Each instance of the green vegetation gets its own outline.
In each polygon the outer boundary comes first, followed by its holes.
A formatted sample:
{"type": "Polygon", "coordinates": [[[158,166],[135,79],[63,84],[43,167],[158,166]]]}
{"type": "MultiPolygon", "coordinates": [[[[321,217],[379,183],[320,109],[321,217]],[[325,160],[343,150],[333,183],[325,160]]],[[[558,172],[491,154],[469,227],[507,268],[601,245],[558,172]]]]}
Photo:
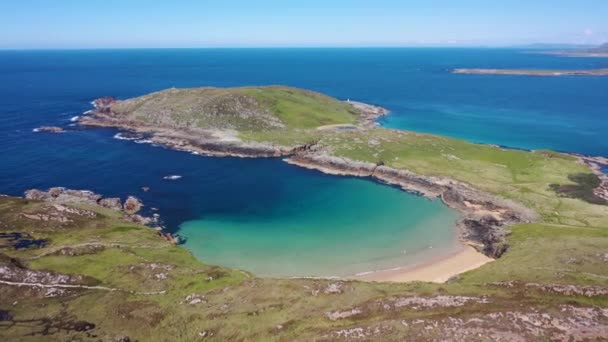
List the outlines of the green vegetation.
{"type": "Polygon", "coordinates": [[[569,175],[568,179],[577,184],[569,184],[565,185],[553,184],[550,185],[551,189],[557,193],[565,197],[578,198],[583,200],[589,203],[602,205],[607,203],[606,200],[594,194],[594,189],[600,185],[601,181],[597,175],[584,173],[575,174],[569,175]]]}
{"type": "Polygon", "coordinates": [[[314,128],[322,125],[355,123],[359,114],[352,106],[322,94],[310,91],[280,86],[270,86],[266,87],[216,88],[170,89],[115,103],[112,110],[126,118],[150,124],[172,127],[182,127],[213,129],[230,129],[255,131],[286,128],[314,128]]]}

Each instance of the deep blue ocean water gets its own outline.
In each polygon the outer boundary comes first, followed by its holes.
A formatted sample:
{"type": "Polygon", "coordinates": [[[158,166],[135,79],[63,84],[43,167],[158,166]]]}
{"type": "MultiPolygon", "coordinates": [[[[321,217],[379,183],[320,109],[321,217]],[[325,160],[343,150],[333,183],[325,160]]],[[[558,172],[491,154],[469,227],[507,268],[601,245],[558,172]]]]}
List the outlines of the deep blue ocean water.
{"type": "MultiPolygon", "coordinates": [[[[298,197],[307,196],[307,191],[294,190],[289,184],[314,189],[345,186],[351,189],[348,196],[371,196],[370,201],[382,201],[391,198],[390,190],[373,190],[372,196],[365,180],[340,179],[286,165],[279,160],[244,160],[232,158],[206,158],[112,138],[115,130],[75,128],[64,134],[33,133],[31,129],[43,125],[69,126],[71,118],[91,108],[90,100],[107,95],[126,98],[170,87],[225,86],[283,84],[316,90],[343,99],[352,99],[388,107],[393,113],[379,121],[386,127],[442,134],[474,141],[530,149],[544,148],[595,155],[608,156],[608,77],[561,77],[553,78],[501,76],[453,75],[448,70],[461,67],[567,69],[608,68],[608,59],[590,58],[569,58],[525,53],[511,49],[167,49],[160,50],[7,51],[0,52],[0,193],[20,195],[27,189],[60,185],[75,188],[87,188],[109,196],[138,195],[150,208],[156,207],[170,230],[176,231],[183,222],[209,217],[225,220],[255,215],[298,197]],[[184,175],[179,181],[167,181],[162,178],[171,174],[184,175]],[[142,185],[152,187],[148,194],[141,191],[142,185]]],[[[414,217],[417,211],[416,198],[403,213],[414,217]]],[[[437,208],[411,219],[417,222],[433,214],[445,209],[437,208]]]]}

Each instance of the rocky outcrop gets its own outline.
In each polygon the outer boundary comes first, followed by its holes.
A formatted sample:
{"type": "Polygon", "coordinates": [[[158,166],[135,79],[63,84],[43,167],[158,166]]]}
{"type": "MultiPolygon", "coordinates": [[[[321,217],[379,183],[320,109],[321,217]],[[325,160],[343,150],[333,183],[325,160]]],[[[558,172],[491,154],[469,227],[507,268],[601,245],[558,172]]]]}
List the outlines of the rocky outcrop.
{"type": "Polygon", "coordinates": [[[120,198],[103,198],[98,201],[98,204],[104,207],[109,208],[115,210],[121,210],[122,208],[122,203],[120,198]]]}
{"type": "Polygon", "coordinates": [[[36,189],[27,190],[25,193],[25,198],[28,199],[39,200],[58,203],[67,203],[72,202],[77,203],[100,204],[98,203],[102,198],[102,196],[93,192],[86,190],[74,190],[61,187],[48,188],[47,192],[36,189]]]}
{"type": "Polygon", "coordinates": [[[65,129],[61,127],[55,126],[42,126],[38,128],[36,128],[32,131],[37,132],[41,132],[56,133],[60,133],[65,132],[65,129]]]}
{"type": "Polygon", "coordinates": [[[165,240],[174,244],[179,244],[182,242],[180,237],[163,231],[163,227],[157,226],[159,223],[159,214],[154,214],[152,218],[136,214],[143,208],[143,203],[137,198],[133,196],[129,196],[122,205],[120,198],[105,198],[101,195],[95,193],[88,190],[74,190],[61,187],[55,187],[45,191],[34,189],[26,190],[25,195],[26,199],[43,201],[52,204],[39,213],[23,213],[22,216],[29,219],[41,221],[57,221],[63,223],[69,223],[74,221],[72,216],[77,215],[83,217],[94,217],[97,215],[92,211],[71,207],[63,204],[86,204],[95,205],[118,211],[123,213],[123,219],[129,222],[144,225],[156,226],[159,236],[165,240]]]}
{"type": "Polygon", "coordinates": [[[117,100],[113,97],[108,96],[100,98],[99,98],[93,101],[93,104],[95,108],[95,110],[101,113],[110,113],[111,111],[111,107],[117,100]]]}
{"type": "Polygon", "coordinates": [[[404,170],[398,170],[383,165],[354,161],[343,158],[335,157],[320,153],[301,153],[288,158],[286,162],[302,167],[318,170],[328,174],[367,177],[385,183],[399,186],[406,191],[418,194],[430,198],[440,198],[445,204],[461,212],[461,218],[458,224],[462,239],[469,243],[486,255],[493,258],[498,258],[509,248],[506,239],[507,232],[506,228],[510,225],[523,222],[530,222],[536,219],[535,213],[519,204],[490,195],[477,190],[463,183],[438,177],[423,176],[404,170]]]}
{"type": "Polygon", "coordinates": [[[515,281],[511,281],[507,282],[499,282],[489,283],[488,285],[508,288],[513,289],[519,289],[526,292],[533,290],[567,296],[580,296],[589,297],[608,296],[608,287],[590,286],[584,286],[560,284],[550,284],[526,283],[515,281]]]}
{"type": "Polygon", "coordinates": [[[320,336],[325,340],[392,340],[396,336],[408,336],[411,340],[432,341],[477,341],[481,340],[496,341],[596,341],[608,339],[608,309],[593,307],[583,307],[568,305],[562,305],[553,310],[520,307],[515,309],[500,311],[487,310],[483,312],[458,316],[442,314],[417,317],[407,317],[374,323],[367,325],[359,324],[341,328],[333,328],[320,336]]]}
{"type": "Polygon", "coordinates": [[[124,212],[128,215],[133,215],[140,211],[143,205],[142,204],[140,200],[135,197],[131,196],[129,196],[125,202],[123,208],[124,212]]]}
{"type": "Polygon", "coordinates": [[[355,101],[348,100],[345,102],[352,106],[360,112],[360,125],[364,127],[371,127],[379,125],[376,121],[378,118],[388,114],[389,112],[387,109],[377,106],[355,101]]]}

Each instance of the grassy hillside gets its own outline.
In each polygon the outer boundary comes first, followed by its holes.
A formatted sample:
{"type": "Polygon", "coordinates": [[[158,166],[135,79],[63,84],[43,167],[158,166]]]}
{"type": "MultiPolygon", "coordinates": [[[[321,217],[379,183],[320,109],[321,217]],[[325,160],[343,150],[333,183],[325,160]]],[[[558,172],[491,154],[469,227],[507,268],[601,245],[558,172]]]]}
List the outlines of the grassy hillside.
{"type": "Polygon", "coordinates": [[[359,114],[352,106],[322,94],[305,90],[280,86],[269,86],[267,87],[214,88],[170,89],[115,103],[112,108],[115,112],[128,118],[156,125],[175,127],[184,127],[247,130],[252,131],[287,128],[313,128],[324,125],[356,123],[359,114]]]}
{"type": "Polygon", "coordinates": [[[548,339],[558,337],[560,333],[598,335],[587,324],[603,329],[607,323],[591,306],[608,307],[608,300],[602,291],[607,275],[605,253],[608,248],[608,237],[605,230],[535,225],[517,227],[510,239],[515,248],[501,259],[462,276],[460,280],[447,284],[389,284],[317,279],[261,279],[240,271],[205,265],[196,260],[184,249],[173,245],[158,237],[152,229],[122,221],[115,212],[94,206],[76,206],[78,213],[66,215],[68,221],[58,220],[39,221],[27,218],[38,213],[52,214],[55,208],[45,203],[2,197],[0,201],[0,234],[22,231],[34,239],[48,240],[42,248],[14,249],[8,240],[0,238],[0,280],[6,280],[10,271],[29,272],[25,282],[57,283],[70,284],[71,288],[22,286],[0,283],[0,337],[7,341],[128,341],[161,341],[226,340],[237,341],[350,340],[354,337],[397,341],[409,336],[418,340],[455,339],[478,340],[478,334],[491,334],[496,339],[507,339],[516,336],[529,339],[548,339]],[[587,284],[601,287],[579,287],[562,294],[559,287],[540,288],[518,283],[505,286],[493,282],[518,280],[540,284],[587,284]],[[59,280],[61,275],[83,276],[72,281],[59,280]],[[577,315],[586,315],[582,323],[577,325],[577,315]]]}

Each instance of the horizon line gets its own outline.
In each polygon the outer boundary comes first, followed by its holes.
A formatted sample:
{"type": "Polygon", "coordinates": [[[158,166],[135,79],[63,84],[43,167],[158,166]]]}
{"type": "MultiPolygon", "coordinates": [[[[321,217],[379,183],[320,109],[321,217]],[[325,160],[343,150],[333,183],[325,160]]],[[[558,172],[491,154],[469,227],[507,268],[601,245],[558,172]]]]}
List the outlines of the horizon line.
{"type": "Polygon", "coordinates": [[[417,45],[385,45],[338,46],[317,46],[313,45],[307,46],[222,46],[180,47],[34,47],[4,48],[0,47],[0,51],[59,51],[72,50],[76,51],[113,50],[165,50],[169,49],[184,50],[207,49],[207,50],[220,49],[377,49],[422,48],[484,48],[489,49],[512,48],[544,49],[551,48],[550,45],[557,46],[588,47],[598,45],[590,44],[549,43],[531,43],[529,44],[493,45],[445,45],[441,44],[417,45]]]}

